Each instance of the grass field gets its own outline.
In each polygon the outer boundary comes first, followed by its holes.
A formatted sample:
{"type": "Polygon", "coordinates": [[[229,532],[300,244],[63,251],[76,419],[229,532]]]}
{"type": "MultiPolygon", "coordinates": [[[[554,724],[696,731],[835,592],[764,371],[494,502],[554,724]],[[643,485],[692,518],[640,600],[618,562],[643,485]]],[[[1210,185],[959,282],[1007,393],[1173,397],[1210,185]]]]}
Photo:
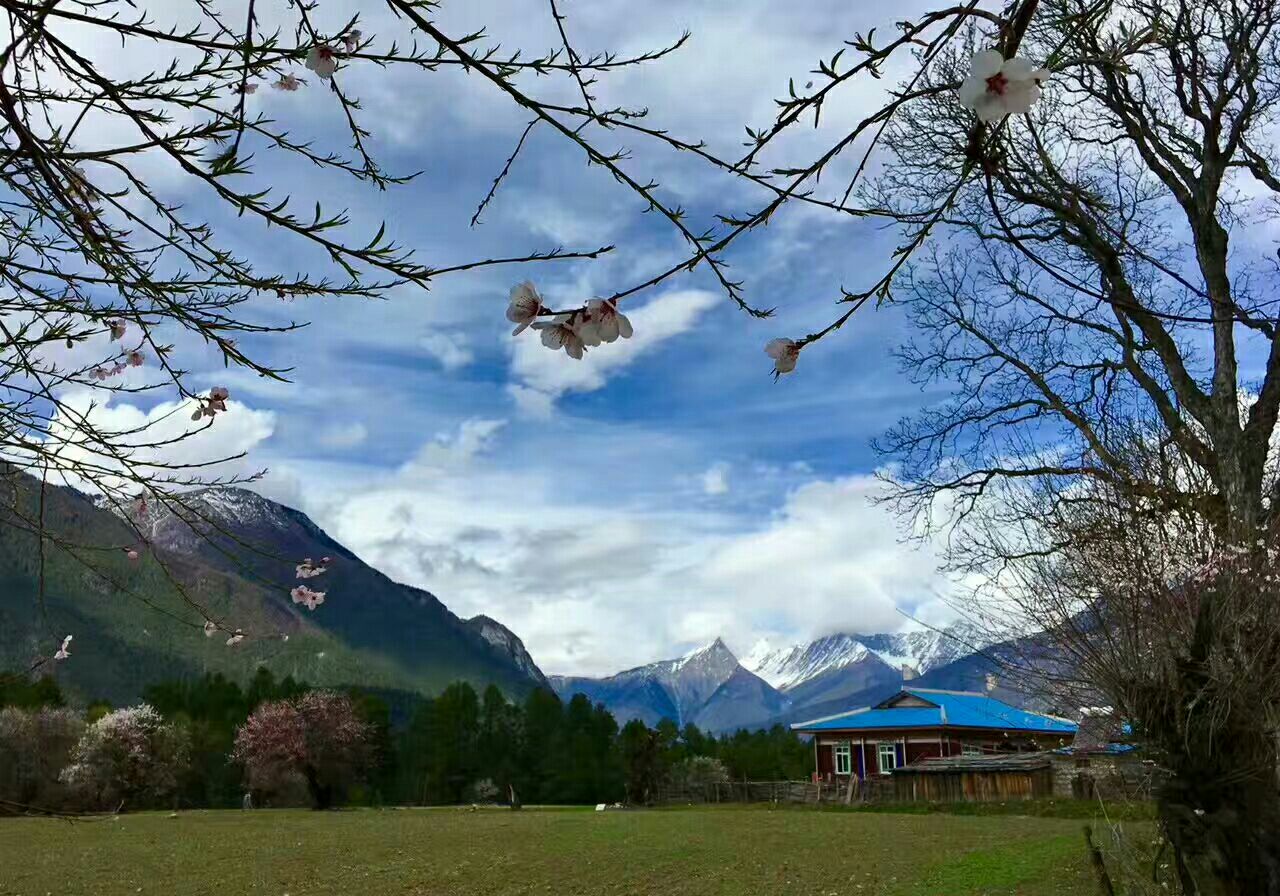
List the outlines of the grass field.
{"type": "Polygon", "coordinates": [[[1078,820],[1014,816],[992,817],[859,813],[737,807],[646,811],[407,809],[318,813],[295,811],[148,813],[74,824],[53,819],[0,819],[0,895],[15,896],[254,894],[309,896],[313,894],[453,896],[457,894],[665,894],[864,896],[965,896],[969,894],[1044,896],[1095,895],[1078,820]]]}

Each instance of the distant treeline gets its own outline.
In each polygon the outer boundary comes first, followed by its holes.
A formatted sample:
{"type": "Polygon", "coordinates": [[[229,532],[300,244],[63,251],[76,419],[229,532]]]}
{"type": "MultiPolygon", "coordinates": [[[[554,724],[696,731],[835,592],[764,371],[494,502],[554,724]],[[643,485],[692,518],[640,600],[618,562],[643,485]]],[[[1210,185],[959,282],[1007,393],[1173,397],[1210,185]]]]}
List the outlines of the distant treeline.
{"type": "MultiPolygon", "coordinates": [[[[653,729],[634,719],[621,727],[606,708],[579,694],[566,702],[549,690],[537,688],[513,703],[494,685],[480,693],[463,681],[411,707],[397,706],[397,725],[387,696],[354,689],[344,694],[362,725],[360,760],[322,769],[332,780],[335,800],[355,804],[449,804],[492,801],[554,804],[643,803],[664,783],[728,780],[806,779],[812,771],[812,749],[783,726],[717,737],[664,719],[653,729]]],[[[312,689],[289,677],[279,680],[264,668],[243,686],[216,673],[196,680],[163,682],[145,690],[144,697],[182,748],[184,763],[175,771],[172,792],[148,791],[152,803],[191,807],[235,807],[251,789],[260,803],[279,805],[303,795],[262,791],[233,757],[238,734],[255,712],[291,701],[296,704],[312,689]]],[[[10,721],[0,720],[0,765],[19,765],[13,744],[6,745],[5,730],[19,730],[25,717],[27,731],[62,730],[62,741],[72,740],[61,691],[51,679],[32,681],[0,674],[0,707],[10,721]],[[52,717],[57,710],[59,725],[40,723],[39,713],[52,717]]],[[[60,792],[56,786],[9,782],[0,768],[0,800],[22,805],[36,794],[60,792]]],[[[78,719],[84,733],[112,713],[112,706],[95,702],[78,719]]],[[[29,748],[48,758],[55,747],[75,755],[75,746],[36,743],[28,733],[29,748]]]]}

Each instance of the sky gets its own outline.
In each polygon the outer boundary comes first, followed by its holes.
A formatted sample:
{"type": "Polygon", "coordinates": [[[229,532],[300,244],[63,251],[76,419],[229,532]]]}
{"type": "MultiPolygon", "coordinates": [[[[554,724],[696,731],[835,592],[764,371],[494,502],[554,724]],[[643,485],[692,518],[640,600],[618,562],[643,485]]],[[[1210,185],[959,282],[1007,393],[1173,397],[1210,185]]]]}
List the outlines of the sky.
{"type": "MultiPolygon", "coordinates": [[[[872,224],[790,206],[726,254],[751,303],[779,309],[771,320],[754,320],[732,305],[705,270],[684,274],[623,304],[636,336],[574,360],[543,348],[531,332],[514,339],[504,315],[510,286],[528,278],[555,305],[570,306],[630,284],[682,257],[683,246],[669,225],[559,135],[537,129],[478,227],[468,226],[473,212],[528,120],[493,86],[454,71],[407,73],[349,63],[337,74],[345,91],[360,98],[374,153],[391,172],[422,172],[413,183],[381,193],[265,152],[254,175],[303,200],[347,207],[357,232],[386,220],[389,234],[432,266],[543,249],[618,246],[602,259],[492,268],[440,278],[429,290],[398,288],[381,300],[258,301],[244,312],[257,320],[308,324],[289,336],[243,340],[255,356],[291,369],[287,385],[228,370],[198,343],[177,345],[196,385],[229,387],[232,409],[182,449],[200,455],[247,450],[239,470],[267,470],[255,489],[308,513],[328,533],[394,579],[430,590],[461,617],[485,612],[514,630],[547,673],[600,674],[671,656],[721,636],[742,655],[762,638],[784,645],[839,631],[876,632],[947,621],[953,584],[929,546],[904,542],[901,522],[875,501],[884,464],[869,443],[897,419],[944,397],[911,384],[891,355],[905,331],[896,308],[865,309],[842,332],[805,351],[796,372],[775,382],[763,346],[772,337],[804,335],[832,320],[840,290],[868,287],[890,259],[895,235],[872,224]]],[[[637,4],[623,0],[566,0],[567,27],[579,50],[631,53],[670,43],[688,29],[689,42],[669,59],[606,76],[595,88],[602,104],[650,108],[648,123],[730,155],[741,150],[745,127],[768,125],[791,77],[800,85],[856,31],[889,30],[915,3],[691,0],[637,4]]],[[[694,160],[632,138],[596,132],[601,146],[630,149],[626,170],[661,183],[660,194],[702,229],[719,213],[742,213],[762,198],[694,160]]],[[[455,34],[487,27],[490,43],[536,55],[559,43],[545,2],[446,2],[435,20],[455,34]]],[[[158,164],[152,174],[164,189],[213,221],[225,241],[267,269],[287,272],[317,263],[303,246],[239,221],[158,164]]],[[[297,94],[264,89],[248,99],[301,135],[345,149],[339,104],[313,76],[297,94]]],[[[829,105],[822,129],[800,128],[774,162],[796,161],[876,102],[881,86],[870,80],[829,105]]],[[[96,413],[117,423],[159,417],[169,406],[119,397],[96,413]]],[[[361,28],[381,46],[405,30],[376,10],[362,13],[361,28]]],[[[573,100],[573,84],[546,77],[519,82],[540,96],[573,100]]],[[[323,28],[338,29],[356,7],[320,0],[314,12],[323,28]]],[[[145,65],[99,47],[106,65],[145,65]]]]}

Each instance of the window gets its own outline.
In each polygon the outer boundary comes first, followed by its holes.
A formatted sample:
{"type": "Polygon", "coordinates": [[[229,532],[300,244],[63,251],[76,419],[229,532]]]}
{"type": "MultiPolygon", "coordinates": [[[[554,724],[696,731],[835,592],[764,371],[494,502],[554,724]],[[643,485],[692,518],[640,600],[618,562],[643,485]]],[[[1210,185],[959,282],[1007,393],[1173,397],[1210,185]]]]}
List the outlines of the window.
{"type": "Polygon", "coordinates": [[[962,756],[979,756],[983,755],[983,751],[980,745],[965,743],[962,746],[962,756]]]}
{"type": "Polygon", "coordinates": [[[882,774],[887,774],[898,767],[896,745],[893,743],[880,743],[878,746],[879,769],[882,774]]]}
{"type": "Polygon", "coordinates": [[[844,742],[835,744],[834,751],[834,770],[836,775],[847,775],[851,774],[851,746],[849,742],[844,742]]]}

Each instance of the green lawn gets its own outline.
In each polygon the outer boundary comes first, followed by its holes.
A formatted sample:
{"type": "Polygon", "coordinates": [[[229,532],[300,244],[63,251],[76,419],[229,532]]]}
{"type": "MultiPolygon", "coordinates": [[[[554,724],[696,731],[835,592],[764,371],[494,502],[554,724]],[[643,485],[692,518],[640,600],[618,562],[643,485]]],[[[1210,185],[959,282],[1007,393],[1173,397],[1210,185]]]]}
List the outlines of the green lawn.
{"type": "Polygon", "coordinates": [[[1089,871],[1079,821],[1019,816],[979,817],[720,807],[658,811],[641,811],[409,809],[315,813],[303,811],[221,811],[125,815],[116,820],[71,823],[48,819],[0,819],[0,893],[4,896],[63,896],[149,893],[177,896],[238,894],[377,896],[479,894],[656,894],[723,894],[755,896],[778,894],[920,896],[1023,894],[1030,896],[1092,896],[1097,892],[1089,871]]]}

